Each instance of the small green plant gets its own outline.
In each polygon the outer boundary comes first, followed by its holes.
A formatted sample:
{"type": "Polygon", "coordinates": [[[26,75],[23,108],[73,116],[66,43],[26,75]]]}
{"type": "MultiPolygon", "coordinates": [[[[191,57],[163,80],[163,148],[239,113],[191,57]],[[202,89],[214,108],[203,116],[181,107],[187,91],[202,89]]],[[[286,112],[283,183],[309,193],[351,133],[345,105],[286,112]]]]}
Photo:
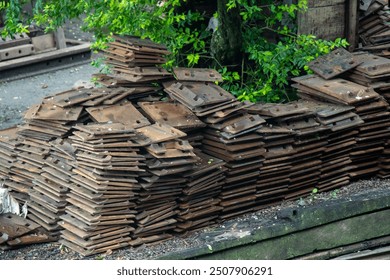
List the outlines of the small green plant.
{"type": "Polygon", "coordinates": [[[339,196],[338,195],[339,189],[334,189],[336,190],[331,191],[331,197],[335,199],[339,196]]]}

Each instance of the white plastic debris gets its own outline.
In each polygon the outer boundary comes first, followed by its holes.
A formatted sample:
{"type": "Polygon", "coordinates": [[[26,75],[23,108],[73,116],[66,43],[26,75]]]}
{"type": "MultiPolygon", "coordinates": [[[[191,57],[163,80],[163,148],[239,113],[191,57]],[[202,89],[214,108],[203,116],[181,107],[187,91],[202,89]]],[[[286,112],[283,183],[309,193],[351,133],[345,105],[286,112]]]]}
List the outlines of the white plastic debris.
{"type": "Polygon", "coordinates": [[[9,194],[8,190],[4,188],[0,187],[0,214],[5,213],[12,213],[18,215],[20,215],[20,211],[18,202],[11,196],[9,194]]]}
{"type": "Polygon", "coordinates": [[[219,23],[218,18],[213,17],[211,18],[210,19],[208,25],[206,29],[206,31],[212,30],[213,32],[214,33],[218,28],[219,23]]]}

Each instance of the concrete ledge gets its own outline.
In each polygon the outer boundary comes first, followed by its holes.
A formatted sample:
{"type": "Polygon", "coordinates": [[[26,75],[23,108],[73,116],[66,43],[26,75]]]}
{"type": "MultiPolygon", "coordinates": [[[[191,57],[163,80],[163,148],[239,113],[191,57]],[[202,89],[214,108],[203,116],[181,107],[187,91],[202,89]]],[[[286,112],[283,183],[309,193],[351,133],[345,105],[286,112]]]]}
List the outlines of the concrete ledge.
{"type": "Polygon", "coordinates": [[[322,202],[312,206],[302,207],[294,207],[280,211],[277,220],[265,220],[260,222],[258,227],[245,227],[237,228],[235,224],[221,232],[219,228],[202,234],[206,244],[197,248],[180,251],[163,256],[162,259],[287,259],[309,254],[321,250],[326,250],[371,239],[390,235],[390,189],[369,191],[363,194],[355,195],[347,199],[336,199],[322,202]]]}

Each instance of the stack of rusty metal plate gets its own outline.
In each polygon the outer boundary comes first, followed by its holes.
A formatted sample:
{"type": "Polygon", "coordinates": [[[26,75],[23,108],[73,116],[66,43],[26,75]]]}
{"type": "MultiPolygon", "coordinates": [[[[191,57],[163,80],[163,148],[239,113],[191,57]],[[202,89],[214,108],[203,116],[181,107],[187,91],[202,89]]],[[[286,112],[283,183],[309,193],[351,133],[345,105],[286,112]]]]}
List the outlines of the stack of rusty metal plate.
{"type": "Polygon", "coordinates": [[[178,205],[177,200],[186,184],[186,180],[183,175],[184,172],[192,170],[197,160],[192,146],[186,141],[180,139],[187,135],[183,132],[167,124],[155,123],[155,124],[137,129],[137,133],[141,134],[149,144],[145,146],[146,155],[146,170],[140,178],[141,189],[137,198],[137,205],[136,228],[133,236],[137,239],[131,244],[138,244],[154,242],[160,240],[166,239],[171,237],[171,232],[175,229],[177,222],[178,205]]]}
{"type": "Polygon", "coordinates": [[[359,33],[360,43],[361,49],[383,56],[389,57],[390,53],[388,50],[390,46],[390,10],[388,4],[388,0],[362,0],[360,7],[360,13],[358,33],[359,33]]]}
{"type": "Polygon", "coordinates": [[[157,123],[170,125],[175,128],[187,133],[187,135],[181,139],[188,141],[194,148],[200,146],[203,138],[201,129],[206,126],[192,111],[180,103],[171,100],[169,101],[139,102],[138,104],[143,113],[152,121],[157,123]]]}
{"type": "Polygon", "coordinates": [[[215,84],[215,82],[222,82],[222,77],[217,71],[210,69],[197,69],[177,68],[173,70],[177,81],[175,82],[169,82],[164,84],[165,90],[173,100],[179,102],[188,108],[197,116],[207,123],[213,123],[220,122],[227,119],[229,115],[245,107],[245,104],[236,100],[233,95],[215,84]]]}
{"type": "Polygon", "coordinates": [[[292,149],[288,161],[291,166],[289,172],[289,178],[288,191],[285,195],[285,199],[291,199],[311,192],[314,187],[318,184],[320,177],[321,157],[327,143],[327,129],[316,121],[314,113],[298,101],[293,103],[275,105],[269,104],[264,105],[258,104],[251,108],[252,110],[257,109],[260,115],[264,115],[268,116],[267,123],[290,130],[294,131],[294,142],[290,144],[292,149]]]}
{"type": "Polygon", "coordinates": [[[295,152],[292,145],[294,142],[294,133],[291,129],[279,127],[275,125],[267,125],[256,131],[261,136],[264,143],[264,147],[266,151],[264,155],[265,159],[260,169],[260,174],[258,177],[256,185],[257,186],[256,199],[256,210],[266,207],[276,202],[283,200],[285,195],[288,191],[288,187],[290,183],[290,171],[292,167],[290,158],[295,152]]]}
{"type": "Polygon", "coordinates": [[[0,178],[4,180],[9,176],[10,168],[16,160],[16,146],[21,144],[17,139],[18,137],[16,128],[10,128],[8,129],[0,130],[0,178]]]}
{"type": "Polygon", "coordinates": [[[42,172],[42,168],[47,157],[50,151],[50,146],[46,141],[39,140],[32,138],[19,138],[20,144],[16,148],[17,159],[13,164],[10,171],[11,174],[10,179],[13,181],[9,183],[15,191],[16,190],[22,194],[20,201],[24,198],[28,205],[33,199],[32,195],[33,187],[33,182],[34,178],[42,172]]]}
{"type": "Polygon", "coordinates": [[[257,130],[257,132],[261,137],[261,139],[264,143],[264,147],[266,151],[264,155],[265,159],[260,169],[260,174],[257,179],[256,186],[257,186],[256,201],[256,209],[260,209],[278,201],[283,200],[288,191],[288,187],[290,184],[290,176],[292,165],[292,157],[296,152],[293,147],[295,132],[291,129],[277,125],[278,118],[297,115],[307,112],[307,108],[303,108],[293,105],[263,104],[258,103],[246,109],[250,112],[258,114],[267,120],[267,125],[257,130]]]}
{"type": "Polygon", "coordinates": [[[71,129],[71,124],[79,119],[82,115],[83,107],[73,105],[77,105],[72,101],[76,100],[80,103],[93,98],[95,96],[89,94],[89,90],[85,91],[72,90],[57,95],[45,98],[41,104],[33,105],[27,111],[24,117],[25,123],[19,127],[19,135],[44,141],[49,141],[56,138],[68,135],[71,129]]]}
{"type": "Polygon", "coordinates": [[[17,133],[17,128],[13,128],[5,129],[0,131],[0,176],[2,184],[5,187],[9,190],[11,195],[22,205],[26,203],[30,199],[28,193],[31,186],[31,182],[16,173],[12,171],[14,165],[17,161],[17,147],[21,145],[21,141],[17,133]]]}
{"type": "Polygon", "coordinates": [[[359,116],[353,112],[354,108],[353,106],[338,105],[316,101],[304,101],[303,105],[308,108],[316,114],[317,121],[324,126],[328,127],[330,131],[327,135],[327,140],[328,142],[325,150],[321,157],[321,170],[320,180],[317,186],[318,190],[325,191],[343,186],[349,183],[350,179],[349,174],[349,167],[351,164],[350,153],[356,145],[356,141],[355,137],[359,134],[359,127],[363,122],[359,116]]]}
{"type": "MultiPolygon", "coordinates": [[[[326,93],[326,88],[333,87],[329,95],[338,96],[337,92],[341,92],[337,98],[330,102],[355,106],[355,111],[364,122],[360,127],[354,151],[351,152],[351,158],[354,162],[350,175],[357,178],[375,174],[378,168],[378,157],[383,150],[389,127],[389,116],[388,103],[383,99],[388,91],[390,74],[389,70],[390,64],[390,60],[376,55],[365,53],[359,53],[351,54],[341,49],[326,55],[321,59],[329,62],[323,66],[320,58],[310,64],[312,70],[325,79],[329,79],[341,74],[346,80],[340,79],[327,82],[321,80],[318,89],[322,88],[326,93]],[[345,97],[340,97],[343,93],[345,97]],[[325,75],[329,73],[333,75],[325,75]]],[[[295,85],[299,90],[302,85],[295,85]]],[[[303,94],[306,98],[309,96],[303,94]]],[[[314,83],[319,82],[314,80],[314,83]]]]}
{"type": "Polygon", "coordinates": [[[389,119],[383,116],[388,116],[388,103],[376,92],[372,89],[343,79],[338,78],[330,80],[325,80],[320,77],[312,75],[309,75],[293,79],[299,84],[294,86],[299,89],[299,96],[306,99],[318,99],[333,103],[352,106],[354,107],[354,112],[365,122],[359,126],[359,133],[356,145],[351,153],[351,160],[353,161],[350,172],[350,176],[355,179],[376,174],[379,169],[378,164],[378,159],[384,148],[385,141],[389,135],[389,119]]]}
{"type": "Polygon", "coordinates": [[[262,156],[264,151],[260,137],[254,132],[266,121],[260,117],[248,113],[242,110],[250,105],[237,101],[231,94],[214,83],[222,81],[221,75],[213,69],[194,69],[178,68],[173,70],[177,81],[165,84],[165,90],[171,98],[187,107],[205,122],[209,127],[203,130],[202,152],[226,161],[226,180],[220,195],[222,212],[219,218],[225,219],[251,211],[256,199],[256,179],[259,173],[259,169],[263,160],[262,156]]]}
{"type": "Polygon", "coordinates": [[[220,204],[223,208],[220,218],[225,219],[246,213],[252,210],[256,199],[256,182],[264,159],[263,157],[265,152],[261,138],[255,131],[261,127],[265,123],[264,119],[257,115],[253,115],[242,111],[239,115],[233,114],[233,117],[219,123],[209,124],[210,127],[204,131],[204,138],[202,147],[202,151],[205,153],[226,161],[226,179],[220,196],[221,202],[220,204]]]}
{"type": "MultiPolygon", "coordinates": [[[[74,127],[76,131],[69,138],[74,149],[76,159],[73,163],[73,175],[71,179],[72,183],[68,185],[70,191],[67,195],[68,204],[65,209],[66,214],[61,216],[60,225],[65,229],[61,233],[61,243],[84,255],[89,255],[104,252],[110,249],[120,248],[129,245],[131,240],[130,233],[134,230],[133,226],[135,215],[135,198],[139,188],[137,180],[144,164],[144,158],[139,152],[139,145],[136,141],[137,137],[134,126],[138,127],[136,115],[131,124],[113,123],[93,123],[85,125],[79,124],[74,127]]],[[[94,118],[98,117],[93,113],[94,118]]]]}
{"type": "Polygon", "coordinates": [[[67,145],[62,143],[68,140],[56,140],[51,143],[51,147],[50,154],[46,157],[40,174],[36,174],[34,178],[32,190],[29,193],[32,200],[28,203],[29,209],[28,217],[36,222],[46,229],[52,237],[58,237],[62,228],[58,223],[60,220],[60,216],[64,214],[67,203],[66,199],[71,181],[70,179],[73,175],[71,166],[68,162],[75,160],[74,156],[69,151],[70,143],[67,145]],[[65,146],[68,150],[63,150],[65,146]]]}
{"type": "Polygon", "coordinates": [[[381,94],[388,102],[390,99],[390,59],[372,54],[363,52],[359,53],[355,53],[354,56],[355,60],[359,61],[359,65],[355,68],[349,71],[343,75],[343,78],[359,84],[374,88],[377,93],[381,94]]]}
{"type": "MultiPolygon", "coordinates": [[[[357,53],[353,55],[360,63],[360,65],[354,69],[348,72],[344,76],[345,78],[352,81],[372,88],[383,97],[386,101],[379,99],[377,100],[375,105],[368,106],[365,110],[361,110],[359,114],[364,121],[372,125],[365,128],[365,131],[362,136],[366,139],[371,139],[368,137],[375,137],[371,140],[372,146],[366,148],[374,151],[375,147],[378,152],[380,152],[380,147],[373,142],[378,140],[378,143],[383,143],[389,135],[386,131],[388,132],[389,128],[390,112],[387,104],[390,100],[390,59],[367,53],[357,53]],[[382,132],[382,139],[376,139],[374,134],[379,131],[382,132]]],[[[384,177],[388,172],[384,163],[380,166],[385,168],[380,171],[379,176],[384,177]]],[[[382,160],[386,159],[385,153],[382,160]]]]}
{"type": "Polygon", "coordinates": [[[203,153],[199,150],[195,151],[195,153],[200,160],[195,164],[194,168],[185,175],[187,179],[187,183],[180,196],[179,201],[178,225],[175,231],[180,233],[208,226],[215,223],[222,209],[219,198],[225,179],[225,174],[224,161],[203,153]]]}
{"type": "Polygon", "coordinates": [[[163,68],[154,66],[167,62],[164,56],[170,54],[164,45],[156,44],[148,40],[141,40],[135,37],[127,36],[113,36],[114,41],[110,42],[108,48],[104,50],[106,53],[106,64],[111,68],[112,74],[104,77],[104,79],[110,78],[119,81],[123,86],[123,81],[139,84],[153,82],[169,78],[173,75],[163,68]]]}

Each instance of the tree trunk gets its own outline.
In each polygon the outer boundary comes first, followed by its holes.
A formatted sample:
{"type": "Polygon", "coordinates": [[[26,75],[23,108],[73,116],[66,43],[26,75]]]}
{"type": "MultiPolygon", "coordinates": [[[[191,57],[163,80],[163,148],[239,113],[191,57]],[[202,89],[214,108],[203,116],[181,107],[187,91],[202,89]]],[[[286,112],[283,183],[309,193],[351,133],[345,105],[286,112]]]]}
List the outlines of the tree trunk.
{"type": "Polygon", "coordinates": [[[241,20],[239,8],[233,8],[228,11],[226,5],[229,0],[218,0],[218,29],[214,33],[211,42],[211,53],[218,62],[222,65],[238,65],[241,63],[242,53],[242,43],[241,20]]]}

